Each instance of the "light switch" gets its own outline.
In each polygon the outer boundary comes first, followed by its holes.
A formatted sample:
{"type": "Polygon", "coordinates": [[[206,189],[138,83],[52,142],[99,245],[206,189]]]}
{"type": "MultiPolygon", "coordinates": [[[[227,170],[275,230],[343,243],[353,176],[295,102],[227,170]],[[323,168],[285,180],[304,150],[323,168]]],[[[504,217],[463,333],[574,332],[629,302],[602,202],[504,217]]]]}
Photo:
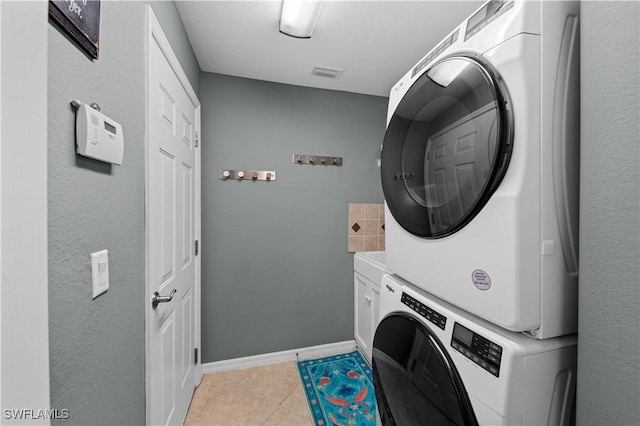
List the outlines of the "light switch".
{"type": "Polygon", "coordinates": [[[109,287],[109,277],[108,254],[108,250],[102,250],[102,251],[91,254],[92,287],[93,289],[93,299],[106,292],[109,287]]]}

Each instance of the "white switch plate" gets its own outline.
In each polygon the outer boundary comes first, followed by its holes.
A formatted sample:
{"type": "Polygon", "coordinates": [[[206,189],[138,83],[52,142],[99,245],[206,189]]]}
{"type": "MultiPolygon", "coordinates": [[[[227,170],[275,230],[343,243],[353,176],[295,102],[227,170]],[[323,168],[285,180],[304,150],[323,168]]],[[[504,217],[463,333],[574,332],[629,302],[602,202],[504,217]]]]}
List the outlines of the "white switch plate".
{"type": "Polygon", "coordinates": [[[109,275],[108,254],[108,250],[102,250],[102,251],[91,254],[92,287],[93,289],[93,299],[106,292],[109,287],[109,275]]]}

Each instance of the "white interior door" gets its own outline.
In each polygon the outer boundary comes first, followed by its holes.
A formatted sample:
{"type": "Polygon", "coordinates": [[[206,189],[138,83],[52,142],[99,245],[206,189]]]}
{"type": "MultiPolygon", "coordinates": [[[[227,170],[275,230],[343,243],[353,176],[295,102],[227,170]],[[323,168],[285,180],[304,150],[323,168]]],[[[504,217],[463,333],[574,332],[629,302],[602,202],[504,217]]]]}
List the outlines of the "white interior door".
{"type": "Polygon", "coordinates": [[[158,25],[157,31],[151,31],[148,46],[147,128],[147,201],[148,331],[147,376],[149,407],[148,420],[152,425],[182,424],[197,382],[195,350],[198,346],[197,331],[198,277],[195,247],[198,214],[197,177],[199,173],[196,136],[199,130],[199,103],[158,25]]]}

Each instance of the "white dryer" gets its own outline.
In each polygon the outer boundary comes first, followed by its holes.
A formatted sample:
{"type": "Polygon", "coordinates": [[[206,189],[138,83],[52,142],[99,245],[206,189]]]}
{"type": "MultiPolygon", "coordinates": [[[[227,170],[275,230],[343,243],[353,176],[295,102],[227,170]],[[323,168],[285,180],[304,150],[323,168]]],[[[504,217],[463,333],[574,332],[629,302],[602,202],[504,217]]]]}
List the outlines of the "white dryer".
{"type": "Polygon", "coordinates": [[[511,332],[473,316],[394,277],[386,276],[382,280],[380,313],[383,318],[376,329],[373,347],[374,384],[379,414],[383,425],[567,425],[571,424],[575,395],[576,375],[577,335],[572,335],[543,340],[532,339],[520,333],[511,332]]]}
{"type": "Polygon", "coordinates": [[[386,256],[389,269],[406,280],[451,303],[507,329],[542,339],[577,332],[579,128],[579,2],[500,0],[488,2],[450,34],[404,76],[391,90],[382,158],[381,175],[386,207],[386,256]]]}

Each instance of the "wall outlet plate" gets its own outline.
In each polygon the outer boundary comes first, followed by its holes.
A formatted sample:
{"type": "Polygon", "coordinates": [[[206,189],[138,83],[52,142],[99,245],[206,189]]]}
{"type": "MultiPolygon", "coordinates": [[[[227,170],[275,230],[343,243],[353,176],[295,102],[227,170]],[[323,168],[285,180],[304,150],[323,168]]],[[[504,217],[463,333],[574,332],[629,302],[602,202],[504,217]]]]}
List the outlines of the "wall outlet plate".
{"type": "Polygon", "coordinates": [[[102,251],[91,254],[92,287],[93,289],[93,299],[106,292],[109,287],[109,273],[108,254],[108,250],[102,250],[102,251]]]}

